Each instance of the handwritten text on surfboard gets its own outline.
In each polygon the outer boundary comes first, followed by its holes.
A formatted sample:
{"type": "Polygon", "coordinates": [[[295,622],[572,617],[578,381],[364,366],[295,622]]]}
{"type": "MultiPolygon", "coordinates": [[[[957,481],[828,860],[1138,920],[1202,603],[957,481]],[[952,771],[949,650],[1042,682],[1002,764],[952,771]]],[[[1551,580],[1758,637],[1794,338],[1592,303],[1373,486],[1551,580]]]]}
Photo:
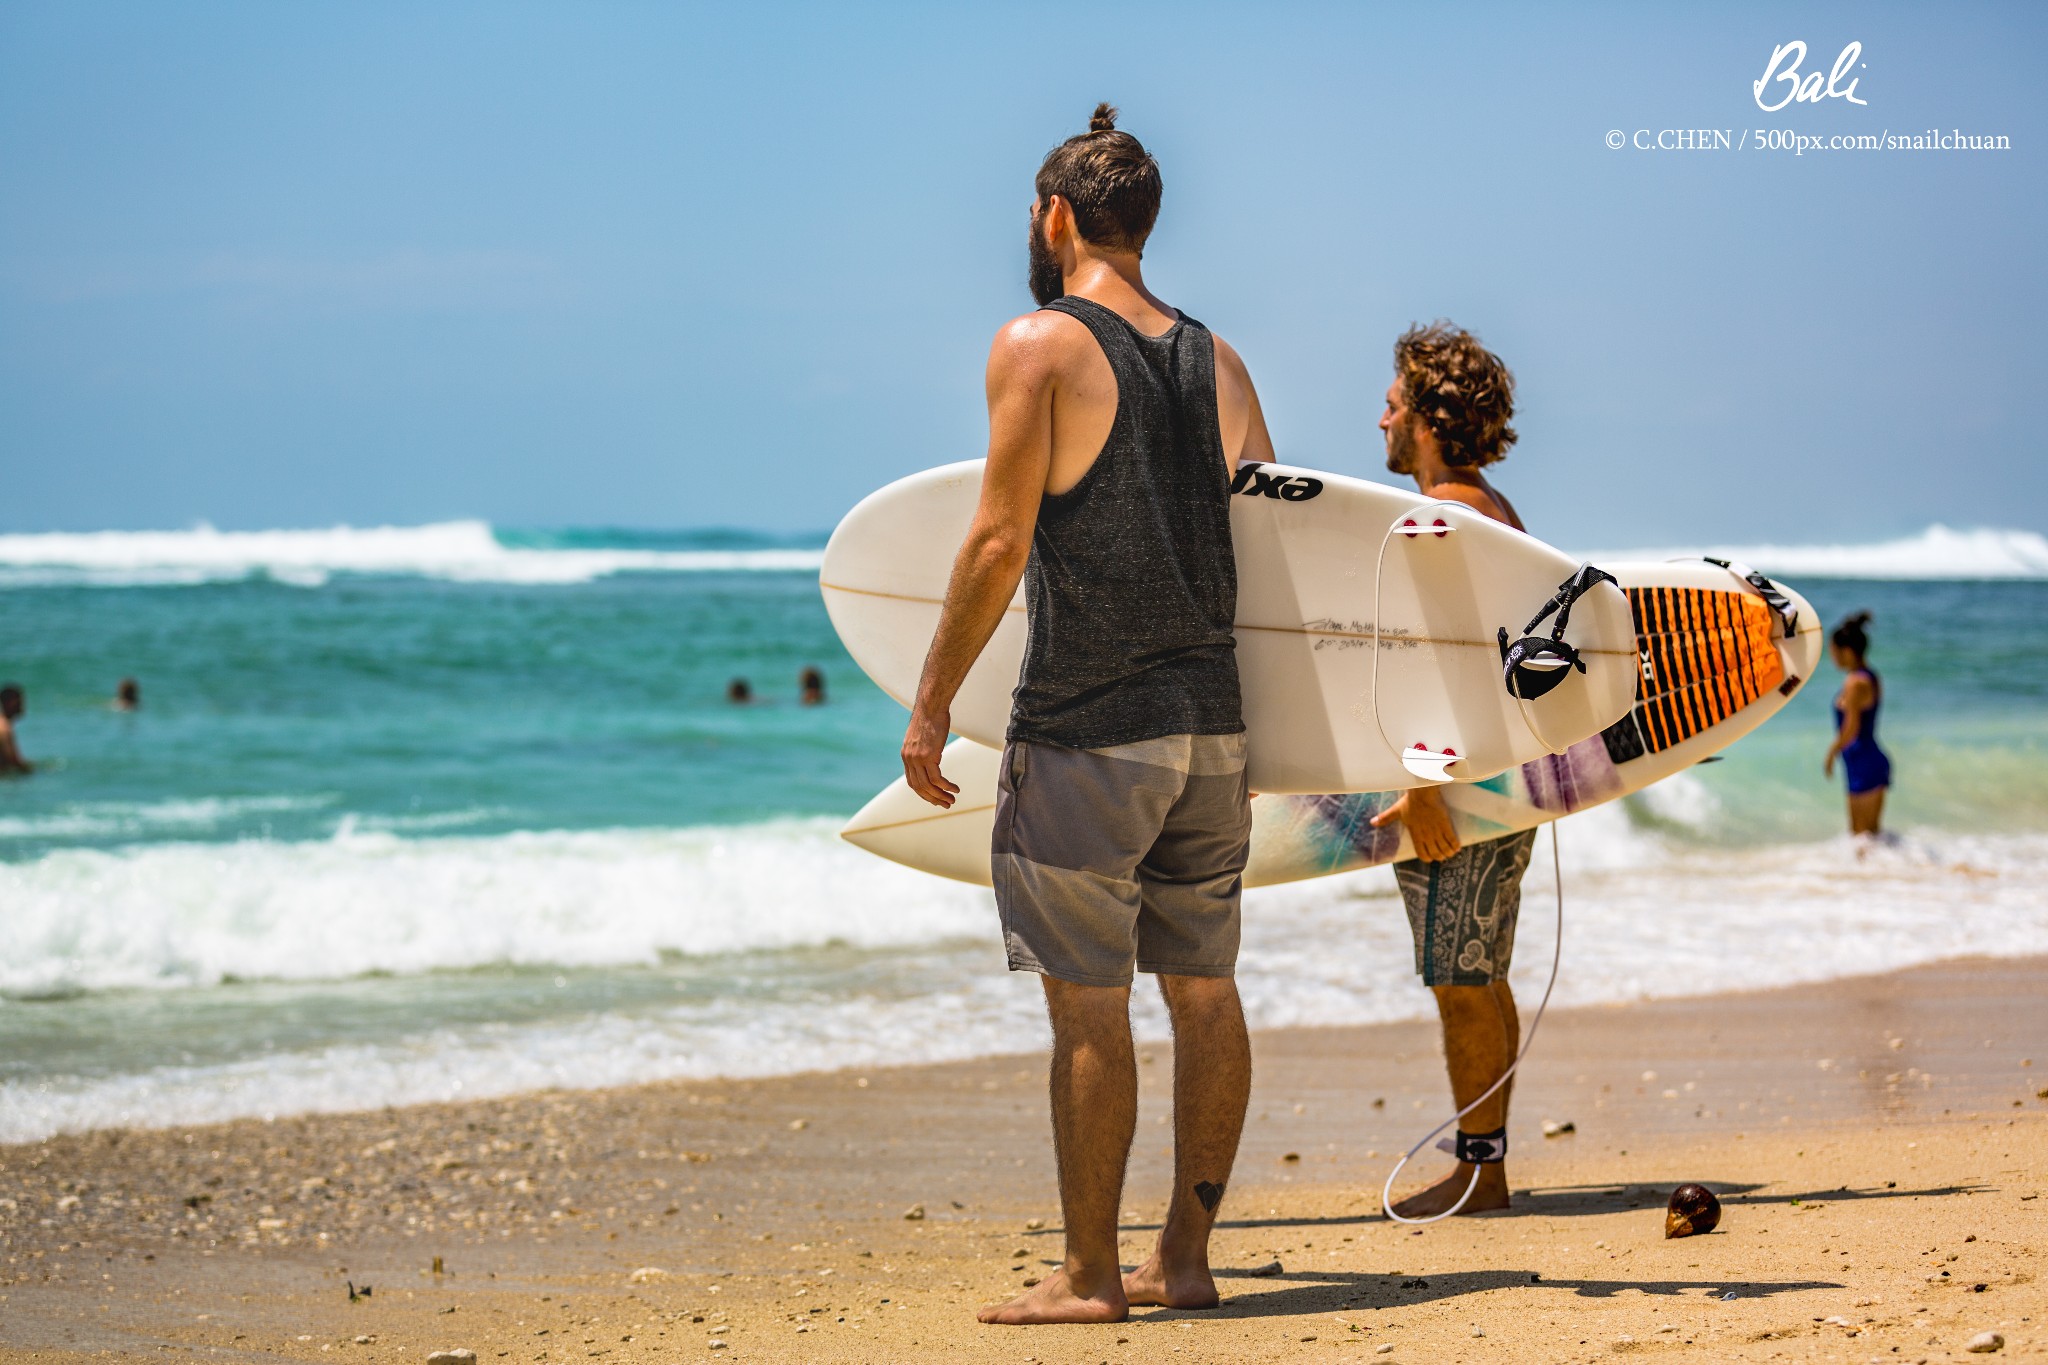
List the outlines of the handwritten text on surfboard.
{"type": "Polygon", "coordinates": [[[1231,487],[1231,493],[1249,496],[1261,496],[1290,501],[1305,501],[1317,497],[1324,489],[1323,481],[1311,477],[1264,473],[1257,465],[1247,463],[1240,465],[1231,487]]]}

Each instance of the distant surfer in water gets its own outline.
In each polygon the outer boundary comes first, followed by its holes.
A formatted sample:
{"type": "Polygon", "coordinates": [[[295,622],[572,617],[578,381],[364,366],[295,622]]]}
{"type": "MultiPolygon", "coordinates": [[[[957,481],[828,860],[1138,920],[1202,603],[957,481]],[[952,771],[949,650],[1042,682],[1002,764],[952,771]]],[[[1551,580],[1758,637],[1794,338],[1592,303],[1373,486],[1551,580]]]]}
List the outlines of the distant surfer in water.
{"type": "Polygon", "coordinates": [[[13,775],[25,775],[33,772],[33,765],[21,755],[13,723],[25,712],[25,699],[23,691],[17,684],[0,685],[0,776],[13,775]]]}
{"type": "Polygon", "coordinates": [[[821,670],[814,666],[809,666],[802,670],[800,677],[800,704],[808,706],[823,705],[826,700],[825,678],[821,670]]]}
{"type": "MultiPolygon", "coordinates": [[[[1378,828],[1399,821],[1406,826],[1416,856],[1393,866],[1414,935],[1417,969],[1437,1001],[1454,1099],[1460,1110],[1501,1079],[1520,1047],[1519,1015],[1507,980],[1524,876],[1537,833],[1533,829],[1462,846],[1439,788],[1413,788],[1371,822],[1378,828]]],[[[1499,521],[1525,530],[1513,506],[1486,478],[1483,468],[1500,460],[1517,438],[1512,426],[1514,383],[1510,370],[1470,333],[1440,322],[1405,332],[1395,343],[1395,374],[1381,422],[1389,471],[1412,477],[1426,497],[1461,502],[1499,521]]],[[[1428,1217],[1453,1207],[1479,1172],[1463,1214],[1505,1208],[1511,1201],[1504,1165],[1510,1084],[1464,1118],[1456,1137],[1456,1173],[1392,1206],[1403,1217],[1428,1217]]]]}
{"type": "Polygon", "coordinates": [[[1852,835],[1880,835],[1882,811],[1891,778],[1890,760],[1877,741],[1877,718],[1882,699],[1882,682],[1867,664],[1869,611],[1850,616],[1836,627],[1830,637],[1832,660],[1848,676],[1832,707],[1837,733],[1824,762],[1824,775],[1831,777],[1838,756],[1842,763],[1846,779],[1849,822],[1852,835]]]}
{"type": "Polygon", "coordinates": [[[133,712],[140,709],[141,701],[139,682],[133,678],[124,678],[119,681],[110,709],[125,712],[133,712]]]}
{"type": "Polygon", "coordinates": [[[1054,1032],[1050,1099],[1067,1243],[1062,1268],[1020,1297],[981,1312],[984,1323],[1118,1322],[1133,1304],[1203,1309],[1219,1302],[1207,1246],[1237,1149],[1249,1093],[1250,1049],[1234,975],[1240,934],[1239,899],[1251,827],[1233,626],[1236,592],[1228,493],[1238,460],[1271,460],[1272,446],[1246,366],[1222,339],[1150,293],[1139,262],[1161,200],[1159,167],[1104,103],[1085,132],[1054,147],[1039,168],[1029,222],[1029,286],[1040,308],[998,331],[985,374],[991,436],[978,509],[957,558],[901,752],[908,785],[929,803],[950,808],[959,790],[940,770],[954,696],[1024,581],[1030,631],[1001,769],[991,861],[1010,968],[1040,974],[1054,1032]],[[1134,970],[1157,974],[1173,1024],[1175,1185],[1155,1254],[1127,1277],[1119,1270],[1118,1217],[1136,1113],[1137,1081],[1128,1010],[1134,970]]]}

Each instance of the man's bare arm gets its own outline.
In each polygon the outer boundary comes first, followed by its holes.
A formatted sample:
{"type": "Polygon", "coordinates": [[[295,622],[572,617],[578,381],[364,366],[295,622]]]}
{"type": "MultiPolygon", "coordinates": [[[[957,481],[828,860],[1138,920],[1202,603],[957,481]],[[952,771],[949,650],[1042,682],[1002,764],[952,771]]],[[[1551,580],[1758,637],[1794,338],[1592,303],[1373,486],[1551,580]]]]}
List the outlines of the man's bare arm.
{"type": "Polygon", "coordinates": [[[1051,459],[1052,403],[1057,357],[1054,335],[1043,318],[1028,315],[1004,327],[992,348],[986,379],[991,438],[977,512],[955,561],[938,629],[928,652],[901,753],[907,782],[920,797],[939,807],[950,807],[959,789],[940,771],[940,759],[950,728],[950,706],[966,676],[1002,620],[1026,566],[1051,459]]]}
{"type": "Polygon", "coordinates": [[[1219,412],[1227,460],[1233,474],[1239,461],[1268,462],[1277,459],[1256,390],[1244,361],[1227,342],[1219,337],[1214,339],[1219,412]]]}

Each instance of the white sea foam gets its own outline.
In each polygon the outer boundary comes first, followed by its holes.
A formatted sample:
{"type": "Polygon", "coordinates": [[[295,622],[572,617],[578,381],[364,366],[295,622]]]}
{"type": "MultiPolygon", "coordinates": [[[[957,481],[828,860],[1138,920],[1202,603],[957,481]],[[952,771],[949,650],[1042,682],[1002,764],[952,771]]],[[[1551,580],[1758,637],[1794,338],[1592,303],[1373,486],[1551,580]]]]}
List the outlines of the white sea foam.
{"type": "Polygon", "coordinates": [[[186,531],[21,534],[0,536],[0,587],[182,585],[264,576],[298,586],[319,586],[336,574],[415,576],[461,581],[548,584],[579,583],[619,573],[817,569],[823,560],[821,550],[666,550],[627,548],[549,548],[505,546],[484,521],[467,520],[416,526],[235,532],[200,526],[186,531]]]}
{"type": "MultiPolygon", "coordinates": [[[[20,995],[127,986],[206,986],[227,977],[300,979],[420,972],[504,962],[582,966],[653,963],[666,954],[752,953],[756,983],[779,979],[760,952],[841,943],[885,952],[904,969],[896,986],[786,991],[736,989],[683,1003],[584,1012],[537,1022],[433,1027],[381,1043],[337,1042],[211,1064],[97,1076],[21,1075],[0,1085],[0,1142],[111,1124],[154,1125],[694,1076],[758,1074],[1036,1050],[1046,1041],[1035,984],[1005,972],[989,894],[897,869],[838,843],[828,821],[790,821],[737,829],[508,835],[471,840],[359,835],[318,843],[155,846],[110,853],[60,852],[0,869],[0,986],[20,995]]],[[[1560,825],[1567,902],[1560,1003],[1588,1003],[1763,987],[1876,972],[1954,956],[2048,954],[2048,922],[2037,890],[2048,877],[2048,835],[1923,836],[1865,849],[1848,840],[1727,850],[1670,840],[1611,804],[1560,825]]],[[[1348,1024],[1425,1016],[1404,914],[1387,869],[1252,892],[1239,979],[1255,1026],[1348,1024]]],[[[1514,977],[1533,992],[1549,965],[1553,919],[1548,837],[1541,839],[1528,881],[1514,977]]],[[[1139,1032],[1163,1038],[1164,1018],[1149,988],[1136,994],[1139,1032]]]]}
{"type": "Polygon", "coordinates": [[[395,1045],[342,1044],[299,1052],[256,1056],[224,1065],[165,1067],[116,1077],[0,1083],[0,1143],[32,1141],[56,1132],[116,1126],[147,1127],[492,1096],[546,1088],[593,1088],[680,1077],[746,1077],[833,1068],[945,1061],[1010,1052],[1042,1045],[1044,1033],[1040,1000],[997,972],[955,981],[909,1000],[844,999],[764,1009],[749,1003],[674,1009],[648,1015],[613,1013],[577,1016],[545,1027],[442,1030],[395,1045]]]}
{"type": "Polygon", "coordinates": [[[2004,529],[1958,530],[1936,524],[1911,537],[1866,544],[1808,545],[1763,544],[1741,545],[1718,544],[1673,548],[1592,551],[1583,556],[1593,562],[1696,558],[1706,555],[1738,561],[1769,575],[1915,580],[2048,579],[2048,537],[2032,531],[2004,529]]]}
{"type": "Polygon", "coordinates": [[[333,839],[311,842],[182,843],[58,851],[0,868],[0,994],[41,995],[81,990],[209,986],[227,979],[311,980],[509,964],[591,966],[653,963],[666,953],[699,955],[841,943],[863,946],[927,944],[987,931],[981,893],[865,856],[837,839],[834,820],[800,820],[752,826],[643,831],[518,833],[484,838],[406,838],[390,832],[361,832],[347,820],[333,839]]]}
{"type": "Polygon", "coordinates": [[[70,804],[38,815],[0,817],[0,839],[109,839],[205,835],[227,822],[249,816],[313,810],[332,804],[338,797],[331,795],[308,797],[199,797],[143,803],[119,802],[87,802],[70,804]]]}

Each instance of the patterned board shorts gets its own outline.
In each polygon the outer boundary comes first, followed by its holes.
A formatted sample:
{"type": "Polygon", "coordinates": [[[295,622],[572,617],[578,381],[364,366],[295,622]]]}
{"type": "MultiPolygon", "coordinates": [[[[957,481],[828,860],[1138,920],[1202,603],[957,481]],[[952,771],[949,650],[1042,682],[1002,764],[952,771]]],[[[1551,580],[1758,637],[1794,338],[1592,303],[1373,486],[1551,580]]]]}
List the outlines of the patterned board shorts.
{"type": "Polygon", "coordinates": [[[1415,940],[1416,969],[1427,986],[1485,985],[1508,977],[1521,898],[1521,884],[1537,836],[1534,829],[1464,846],[1448,860],[1432,863],[1413,858],[1393,865],[1415,940]]]}
{"type": "Polygon", "coordinates": [[[993,879],[1010,969],[1030,971],[1082,985],[1126,986],[1137,969],[1154,974],[1222,977],[1234,974],[1240,938],[1240,896],[1251,831],[1244,735],[1179,735],[1090,750],[1019,741],[1006,746],[1000,778],[993,843],[993,879]]]}

